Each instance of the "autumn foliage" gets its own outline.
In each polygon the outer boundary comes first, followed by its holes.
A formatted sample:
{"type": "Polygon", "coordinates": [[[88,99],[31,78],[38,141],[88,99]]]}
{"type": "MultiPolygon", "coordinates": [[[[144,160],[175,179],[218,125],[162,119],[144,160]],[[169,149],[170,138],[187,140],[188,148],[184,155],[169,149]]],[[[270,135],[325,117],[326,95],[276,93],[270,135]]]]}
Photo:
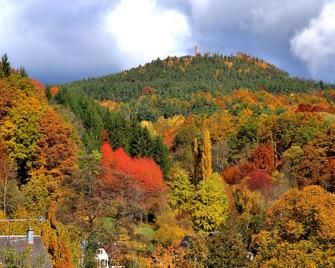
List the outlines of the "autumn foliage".
{"type": "Polygon", "coordinates": [[[61,176],[63,174],[74,168],[76,157],[76,148],[71,139],[71,129],[64,121],[61,116],[54,111],[55,110],[48,109],[38,123],[38,129],[42,136],[37,142],[34,157],[34,169],[36,170],[40,169],[49,174],[57,174],[61,176]]]}
{"type": "Polygon", "coordinates": [[[44,89],[44,87],[42,83],[40,81],[36,80],[31,80],[31,81],[35,87],[40,89],[44,89]]]}
{"type": "Polygon", "coordinates": [[[262,170],[256,169],[250,174],[247,184],[248,188],[253,191],[258,190],[264,193],[271,187],[272,183],[270,177],[265,173],[262,170]]]}
{"type": "Polygon", "coordinates": [[[243,177],[239,168],[236,164],[235,166],[231,166],[227,168],[223,171],[222,176],[227,183],[231,185],[237,184],[240,183],[243,178],[243,177]]]}
{"type": "Polygon", "coordinates": [[[50,88],[50,92],[51,96],[53,96],[57,95],[58,91],[59,93],[59,88],[55,86],[54,86],[50,88]]]}
{"type": "Polygon", "coordinates": [[[103,181],[107,184],[113,185],[116,179],[116,175],[121,173],[133,179],[141,188],[144,192],[153,193],[161,192],[165,191],[166,186],[165,185],[162,172],[159,167],[152,159],[148,158],[133,158],[128,155],[121,147],[114,152],[111,147],[108,143],[104,143],[101,149],[103,156],[101,162],[104,169],[103,181]]]}
{"type": "Polygon", "coordinates": [[[256,257],[253,261],[256,267],[334,267],[334,249],[335,227],[335,217],[334,213],[335,203],[335,196],[318,186],[308,186],[301,190],[296,189],[292,189],[288,191],[269,208],[267,212],[266,230],[263,230],[253,237],[252,248],[257,252],[256,257]]]}
{"type": "Polygon", "coordinates": [[[324,107],[321,107],[317,105],[305,104],[299,104],[297,109],[296,112],[321,112],[325,110],[324,107]]]}
{"type": "Polygon", "coordinates": [[[233,185],[241,183],[243,179],[250,175],[254,170],[255,168],[253,164],[245,161],[246,162],[243,162],[238,165],[231,166],[226,168],[221,175],[223,178],[228,184],[233,185]]]}
{"type": "MultiPolygon", "coordinates": [[[[5,76],[0,67],[0,218],[25,219],[43,216],[44,222],[33,223],[35,233],[41,235],[54,267],[93,267],[96,262],[95,243],[104,247],[115,265],[127,267],[246,267],[334,267],[335,236],[335,89],[330,85],[292,78],[275,67],[240,52],[237,56],[225,57],[217,55],[175,58],[154,61],[150,64],[101,79],[90,79],[59,87],[43,85],[12,69],[10,75],[5,76]],[[179,245],[184,236],[189,237],[187,249],[179,245]],[[255,254],[254,261],[248,262],[246,250],[255,254]],[[87,241],[88,249],[80,249],[82,240],[87,241]]],[[[31,222],[6,223],[0,224],[2,234],[22,234],[31,222]]]]}
{"type": "Polygon", "coordinates": [[[142,94],[145,95],[151,94],[154,93],[154,89],[150,87],[144,87],[142,91],[142,94]]]}
{"type": "Polygon", "coordinates": [[[275,167],[275,159],[273,147],[269,144],[260,144],[253,150],[252,155],[254,165],[256,169],[259,169],[264,171],[265,173],[270,174],[274,171],[275,167]]]}

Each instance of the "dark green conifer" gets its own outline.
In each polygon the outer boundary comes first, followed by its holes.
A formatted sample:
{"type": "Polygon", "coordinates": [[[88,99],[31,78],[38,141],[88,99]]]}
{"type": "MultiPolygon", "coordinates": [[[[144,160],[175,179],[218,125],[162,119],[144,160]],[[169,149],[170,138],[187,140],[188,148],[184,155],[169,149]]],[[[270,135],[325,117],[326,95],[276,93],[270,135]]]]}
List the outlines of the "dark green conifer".
{"type": "Polygon", "coordinates": [[[28,77],[28,74],[23,66],[21,66],[18,71],[19,71],[20,75],[23,77],[28,77]]]}
{"type": "Polygon", "coordinates": [[[6,53],[1,57],[2,67],[2,71],[5,77],[9,77],[11,72],[10,62],[9,62],[7,54],[6,53]]]}

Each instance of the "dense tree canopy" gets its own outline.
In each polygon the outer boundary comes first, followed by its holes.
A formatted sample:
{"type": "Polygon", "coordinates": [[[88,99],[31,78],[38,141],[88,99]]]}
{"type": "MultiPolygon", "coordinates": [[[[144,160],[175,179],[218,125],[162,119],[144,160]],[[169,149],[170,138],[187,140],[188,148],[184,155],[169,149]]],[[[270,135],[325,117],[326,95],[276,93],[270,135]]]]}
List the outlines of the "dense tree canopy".
{"type": "Polygon", "coordinates": [[[122,148],[132,156],[138,156],[151,157],[156,163],[160,165],[165,176],[169,173],[169,165],[168,150],[159,136],[151,136],[147,127],[141,127],[139,123],[134,119],[122,113],[109,111],[107,107],[103,107],[87,96],[78,94],[67,90],[61,90],[56,96],[57,102],[69,108],[82,122],[85,129],[82,134],[82,139],[89,153],[94,150],[99,150],[103,140],[107,138],[114,149],[122,148]]]}
{"type": "MultiPolygon", "coordinates": [[[[176,57],[169,57],[164,60],[158,59],[142,66],[118,73],[97,78],[92,78],[63,85],[69,89],[79,91],[89,95],[99,100],[111,100],[121,103],[130,103],[130,109],[136,113],[139,119],[154,120],[160,116],[169,117],[178,114],[187,115],[191,113],[201,113],[210,114],[216,111],[222,111],[222,103],[221,96],[240,88],[247,88],[251,90],[265,89],[273,93],[300,92],[324,89],[330,86],[326,84],[322,84],[308,80],[302,80],[290,77],[287,73],[260,59],[241,53],[230,56],[224,56],[216,54],[212,55],[176,57]]],[[[233,108],[234,102],[227,105],[233,108]]]]}
{"type": "Polygon", "coordinates": [[[81,262],[86,267],[94,267],[97,247],[105,248],[115,266],[140,267],[333,267],[335,258],[334,203],[335,171],[335,91],[331,85],[295,78],[262,60],[240,53],[233,56],[212,55],[177,57],[160,60],[113,75],[57,86],[49,85],[44,87],[40,82],[30,79],[23,68],[17,71],[10,67],[8,58],[1,61],[0,66],[0,218],[31,219],[31,222],[0,222],[0,235],[21,234],[32,224],[37,234],[41,234],[54,267],[79,267],[81,262]]]}
{"type": "Polygon", "coordinates": [[[268,210],[266,223],[267,229],[254,236],[253,241],[253,246],[256,253],[255,264],[262,266],[291,267],[333,267],[335,258],[334,244],[335,234],[335,218],[333,212],[335,208],[335,198],[334,194],[329,193],[317,186],[309,186],[301,190],[294,189],[290,190],[285,194],[268,210]]]}

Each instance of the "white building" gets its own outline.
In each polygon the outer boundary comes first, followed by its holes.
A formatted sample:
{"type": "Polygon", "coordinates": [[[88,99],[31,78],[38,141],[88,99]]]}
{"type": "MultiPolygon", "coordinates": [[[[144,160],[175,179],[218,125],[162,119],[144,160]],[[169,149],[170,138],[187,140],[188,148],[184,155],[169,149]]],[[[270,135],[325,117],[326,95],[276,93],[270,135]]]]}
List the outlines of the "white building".
{"type": "Polygon", "coordinates": [[[109,257],[104,248],[100,248],[97,250],[96,259],[98,263],[98,267],[101,268],[105,268],[109,267],[109,257]]]}

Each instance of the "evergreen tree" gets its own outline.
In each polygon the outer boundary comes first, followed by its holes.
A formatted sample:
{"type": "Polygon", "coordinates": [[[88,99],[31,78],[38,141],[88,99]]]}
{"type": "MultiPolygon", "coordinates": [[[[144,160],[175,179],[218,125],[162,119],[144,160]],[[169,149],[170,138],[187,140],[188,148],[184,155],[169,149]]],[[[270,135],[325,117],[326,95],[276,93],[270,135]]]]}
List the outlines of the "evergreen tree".
{"type": "Polygon", "coordinates": [[[19,71],[20,75],[23,77],[28,77],[28,74],[23,66],[21,66],[18,71],[19,71]]]}
{"type": "Polygon", "coordinates": [[[6,53],[1,57],[2,65],[2,70],[5,77],[9,77],[10,75],[11,68],[10,66],[10,62],[9,62],[7,54],[6,53]]]}
{"type": "Polygon", "coordinates": [[[45,93],[48,100],[52,99],[51,98],[51,85],[47,84],[45,87],[45,93]]]}
{"type": "Polygon", "coordinates": [[[168,175],[170,162],[168,149],[164,144],[160,137],[152,137],[147,129],[148,128],[142,128],[138,121],[130,115],[130,119],[120,112],[113,112],[102,106],[92,99],[85,95],[69,90],[61,89],[54,98],[58,103],[70,108],[73,113],[82,121],[84,129],[84,133],[82,133],[82,138],[88,152],[95,150],[100,148],[102,141],[102,133],[105,129],[109,135],[109,141],[114,150],[121,148],[126,152],[132,156],[143,156],[151,158],[158,164],[160,165],[165,177],[168,175]]]}

